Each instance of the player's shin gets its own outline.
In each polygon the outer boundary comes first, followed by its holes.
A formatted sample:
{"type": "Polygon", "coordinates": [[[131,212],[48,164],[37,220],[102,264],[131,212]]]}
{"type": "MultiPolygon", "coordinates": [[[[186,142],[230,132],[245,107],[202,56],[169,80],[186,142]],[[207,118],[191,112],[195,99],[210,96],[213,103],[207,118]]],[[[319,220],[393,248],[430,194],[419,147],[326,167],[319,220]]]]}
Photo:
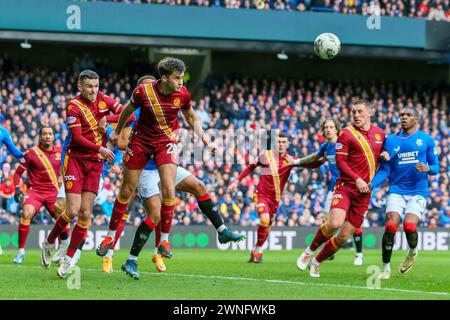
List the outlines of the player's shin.
{"type": "Polygon", "coordinates": [[[326,260],[332,255],[338,251],[341,247],[336,237],[332,237],[332,238],[328,240],[319,253],[316,257],[315,260],[319,263],[326,260]]]}
{"type": "Polygon", "coordinates": [[[416,224],[412,222],[404,222],[404,224],[403,224],[406,237],[410,249],[409,251],[409,255],[415,255],[417,252],[418,234],[416,228],[416,224]]]}
{"type": "Polygon", "coordinates": [[[141,223],[136,231],[132,246],[130,252],[130,254],[129,259],[134,260],[136,260],[140,253],[142,249],[145,245],[151,233],[155,228],[156,226],[154,222],[150,219],[147,217],[141,223]]]}
{"type": "Polygon", "coordinates": [[[167,236],[170,232],[172,221],[175,209],[175,200],[173,199],[163,199],[161,207],[161,241],[168,241],[167,236]]]}
{"type": "Polygon", "coordinates": [[[115,247],[117,243],[121,237],[127,220],[129,215],[127,214],[125,214],[121,220],[118,226],[116,231],[113,245],[111,246],[106,255],[107,258],[112,258],[114,253],[115,247]]]}
{"type": "Polygon", "coordinates": [[[56,239],[63,231],[69,224],[72,220],[66,213],[64,213],[58,217],[56,221],[47,238],[47,242],[50,244],[54,244],[56,239]]]}
{"type": "Polygon", "coordinates": [[[317,231],[310,245],[307,249],[308,249],[313,252],[320,246],[327,241],[333,236],[334,232],[335,231],[328,227],[327,223],[325,223],[321,225],[321,226],[317,231]]]}
{"type": "Polygon", "coordinates": [[[223,230],[225,228],[223,219],[215,207],[208,193],[207,193],[202,196],[197,198],[198,203],[199,207],[202,212],[211,222],[215,228],[219,230],[219,232],[223,230]],[[223,228],[220,231],[219,228],[223,228]]]}
{"type": "Polygon", "coordinates": [[[383,267],[383,271],[390,271],[390,264],[392,253],[395,237],[395,233],[397,232],[398,226],[394,223],[390,221],[389,220],[386,224],[385,229],[382,240],[382,251],[383,267]]]}
{"type": "Polygon", "coordinates": [[[21,218],[20,223],[18,228],[19,244],[19,252],[23,254],[25,253],[25,249],[26,243],[30,228],[30,219],[21,218]]]}
{"type": "Polygon", "coordinates": [[[67,250],[66,256],[72,258],[82,242],[86,237],[88,229],[91,223],[90,219],[88,220],[83,220],[79,219],[72,232],[72,235],[71,240],[69,246],[67,250]]]}
{"type": "Polygon", "coordinates": [[[129,200],[125,200],[121,199],[120,194],[119,192],[119,194],[115,201],[111,218],[109,225],[108,237],[109,236],[115,238],[116,231],[121,221],[127,210],[129,200]]]}

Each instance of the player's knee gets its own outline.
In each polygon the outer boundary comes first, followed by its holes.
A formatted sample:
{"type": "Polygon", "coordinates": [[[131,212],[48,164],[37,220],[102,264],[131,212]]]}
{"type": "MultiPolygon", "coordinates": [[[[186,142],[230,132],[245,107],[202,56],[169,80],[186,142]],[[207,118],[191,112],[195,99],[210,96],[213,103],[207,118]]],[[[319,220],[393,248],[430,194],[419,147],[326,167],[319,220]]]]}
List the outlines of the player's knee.
{"type": "Polygon", "coordinates": [[[334,230],[336,230],[341,227],[341,223],[339,221],[332,219],[330,219],[324,224],[326,227],[330,232],[334,232],[334,230]]]}
{"type": "Polygon", "coordinates": [[[63,200],[57,200],[55,203],[55,216],[58,217],[66,208],[66,206],[65,199],[63,200]]]}
{"type": "Polygon", "coordinates": [[[29,220],[31,220],[34,214],[35,213],[31,210],[33,209],[25,209],[23,213],[23,218],[29,220]]]}
{"type": "Polygon", "coordinates": [[[269,215],[261,215],[260,218],[260,222],[259,224],[264,227],[270,227],[271,223],[271,220],[269,215]]]}
{"type": "Polygon", "coordinates": [[[398,225],[393,222],[389,221],[388,221],[385,226],[385,231],[389,233],[394,234],[396,233],[398,229],[398,225]]]}
{"type": "Polygon", "coordinates": [[[91,219],[91,210],[83,208],[81,208],[79,212],[78,219],[81,220],[87,220],[91,219]]]}
{"type": "Polygon", "coordinates": [[[404,222],[403,227],[404,227],[404,231],[410,233],[415,232],[417,227],[416,228],[416,224],[412,222],[404,222]]]}
{"type": "Polygon", "coordinates": [[[194,185],[194,194],[196,197],[200,197],[206,194],[207,193],[205,184],[201,181],[199,180],[198,179],[194,185]]]}

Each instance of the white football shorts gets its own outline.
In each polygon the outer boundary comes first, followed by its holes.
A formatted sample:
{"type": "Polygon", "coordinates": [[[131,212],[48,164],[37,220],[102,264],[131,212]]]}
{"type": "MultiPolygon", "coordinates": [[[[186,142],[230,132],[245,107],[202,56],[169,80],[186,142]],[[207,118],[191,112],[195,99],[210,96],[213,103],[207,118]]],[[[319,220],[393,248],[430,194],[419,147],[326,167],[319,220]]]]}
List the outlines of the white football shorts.
{"type": "MultiPolygon", "coordinates": [[[[144,201],[149,198],[156,195],[160,194],[160,179],[159,174],[157,170],[143,170],[141,174],[138,182],[137,191],[139,195],[142,199],[144,201]]],[[[176,175],[175,186],[182,182],[185,179],[191,175],[191,173],[182,167],[178,166],[176,175]]]]}
{"type": "Polygon", "coordinates": [[[425,210],[427,204],[426,200],[423,196],[419,195],[403,195],[392,193],[388,196],[386,212],[397,212],[403,220],[406,213],[410,213],[416,215],[420,219],[425,210]]]}

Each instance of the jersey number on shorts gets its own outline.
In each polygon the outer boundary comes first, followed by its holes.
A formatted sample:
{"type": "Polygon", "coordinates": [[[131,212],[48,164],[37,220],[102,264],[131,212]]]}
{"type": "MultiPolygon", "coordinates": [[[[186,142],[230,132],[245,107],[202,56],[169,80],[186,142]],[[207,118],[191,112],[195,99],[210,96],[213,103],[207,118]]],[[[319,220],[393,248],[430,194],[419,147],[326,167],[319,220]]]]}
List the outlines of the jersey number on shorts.
{"type": "Polygon", "coordinates": [[[169,143],[165,146],[168,146],[167,153],[168,154],[178,153],[177,152],[177,145],[174,143],[169,143]]]}

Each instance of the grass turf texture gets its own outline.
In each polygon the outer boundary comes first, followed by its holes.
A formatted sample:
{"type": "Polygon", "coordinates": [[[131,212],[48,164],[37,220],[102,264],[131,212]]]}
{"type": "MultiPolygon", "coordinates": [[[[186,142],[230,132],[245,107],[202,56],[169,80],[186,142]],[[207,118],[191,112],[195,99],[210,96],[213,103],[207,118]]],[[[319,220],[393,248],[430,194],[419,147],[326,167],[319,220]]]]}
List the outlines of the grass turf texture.
{"type": "Polygon", "coordinates": [[[354,250],[341,250],[334,260],[323,263],[320,268],[321,278],[317,279],[310,278],[308,269],[302,272],[297,269],[295,264],[300,251],[265,251],[263,264],[246,263],[249,257],[248,251],[190,250],[173,250],[174,257],[166,262],[169,272],[161,274],[156,271],[149,252],[144,252],[139,259],[140,280],[132,280],[120,268],[128,254],[128,250],[118,250],[114,257],[114,274],[101,273],[101,258],[95,255],[94,251],[84,252],[79,264],[81,271],[81,288],[77,290],[67,289],[67,279],[59,279],[56,275],[56,265],[52,264],[51,269],[45,270],[40,266],[39,258],[40,250],[27,250],[27,255],[23,265],[13,265],[12,261],[16,254],[15,250],[6,250],[0,258],[0,281],[1,285],[0,300],[11,299],[161,299],[169,300],[198,299],[242,299],[269,300],[316,299],[348,299],[352,300],[365,299],[450,299],[450,273],[448,268],[450,257],[449,252],[420,252],[416,264],[410,272],[404,275],[398,274],[398,266],[403,260],[406,252],[393,252],[391,280],[381,281],[381,289],[367,289],[367,266],[381,264],[381,250],[365,250],[364,255],[364,266],[360,267],[353,266],[354,250]]]}

